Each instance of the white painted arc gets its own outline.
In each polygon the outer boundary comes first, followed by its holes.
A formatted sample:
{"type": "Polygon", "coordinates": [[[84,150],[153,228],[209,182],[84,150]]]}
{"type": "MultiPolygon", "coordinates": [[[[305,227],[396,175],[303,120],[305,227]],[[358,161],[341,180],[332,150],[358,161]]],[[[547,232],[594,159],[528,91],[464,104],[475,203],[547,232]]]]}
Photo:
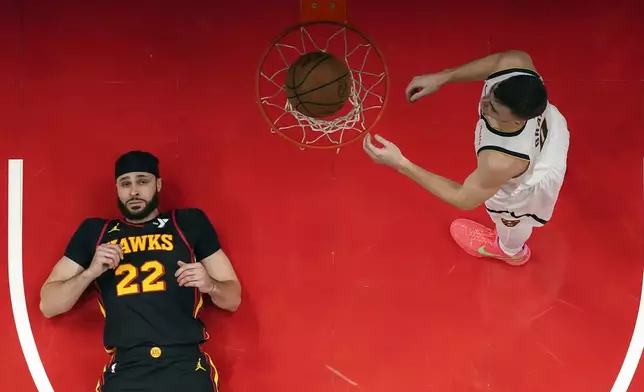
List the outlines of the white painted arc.
{"type": "Polygon", "coordinates": [[[23,210],[23,160],[16,159],[8,161],[8,265],[9,287],[12,310],[19,341],[29,370],[38,392],[54,392],[53,388],[48,378],[39,354],[30,324],[27,308],[23,277],[22,244],[23,222],[22,216],[23,210]]]}

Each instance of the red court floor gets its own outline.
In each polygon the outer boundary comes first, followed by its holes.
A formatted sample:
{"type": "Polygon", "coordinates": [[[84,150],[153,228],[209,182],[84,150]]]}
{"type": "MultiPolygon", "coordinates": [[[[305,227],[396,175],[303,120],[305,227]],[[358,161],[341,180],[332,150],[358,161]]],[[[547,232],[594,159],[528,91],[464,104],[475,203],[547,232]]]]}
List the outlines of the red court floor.
{"type": "MultiPolygon", "coordinates": [[[[0,254],[7,255],[7,158],[24,159],[24,286],[31,329],[48,379],[56,392],[91,392],[108,357],[101,348],[102,318],[92,295],[64,317],[47,320],[38,312],[39,289],[81,219],[91,215],[117,215],[111,167],[116,156],[129,149],[142,148],[160,155],[165,180],[162,207],[199,206],[210,215],[245,287],[240,310],[231,316],[208,306],[203,315],[213,338],[205,345],[220,369],[223,392],[388,392],[392,391],[465,392],[610,392],[629,348],[640,303],[643,270],[642,189],[644,146],[644,5],[637,1],[572,2],[555,6],[555,1],[439,2],[349,0],[349,21],[371,37],[387,61],[391,89],[387,108],[375,130],[398,144],[408,157],[424,167],[460,181],[474,166],[473,134],[480,83],[447,86],[435,95],[411,106],[404,100],[404,88],[414,75],[455,66],[496,51],[519,48],[528,52],[546,81],[552,101],[567,118],[571,133],[569,170],[553,220],[532,237],[533,260],[519,269],[466,256],[452,241],[448,229],[453,219],[463,216],[489,222],[483,209],[464,213],[447,206],[395,172],[372,163],[356,143],[336,151],[303,151],[270,132],[256,104],[255,80],[260,57],[277,34],[298,20],[298,1],[66,1],[4,0],[0,13],[0,154],[2,158],[0,254]]],[[[7,263],[2,256],[0,271],[0,345],[3,349],[0,391],[36,391],[19,343],[11,307],[7,263]]],[[[640,365],[628,391],[644,391],[644,365],[640,365]]]]}

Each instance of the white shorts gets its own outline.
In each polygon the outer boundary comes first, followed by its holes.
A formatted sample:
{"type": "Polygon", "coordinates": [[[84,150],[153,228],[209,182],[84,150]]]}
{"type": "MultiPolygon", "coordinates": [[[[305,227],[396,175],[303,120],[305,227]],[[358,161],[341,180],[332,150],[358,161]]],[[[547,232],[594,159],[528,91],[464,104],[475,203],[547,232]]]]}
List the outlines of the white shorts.
{"type": "Polygon", "coordinates": [[[570,136],[566,121],[557,108],[551,105],[550,112],[547,119],[552,126],[542,154],[535,165],[533,174],[527,182],[521,185],[511,194],[499,192],[485,202],[486,208],[493,221],[504,224],[509,227],[516,226],[519,222],[529,224],[535,227],[543,226],[552,216],[565,175],[567,167],[567,157],[570,136]]]}

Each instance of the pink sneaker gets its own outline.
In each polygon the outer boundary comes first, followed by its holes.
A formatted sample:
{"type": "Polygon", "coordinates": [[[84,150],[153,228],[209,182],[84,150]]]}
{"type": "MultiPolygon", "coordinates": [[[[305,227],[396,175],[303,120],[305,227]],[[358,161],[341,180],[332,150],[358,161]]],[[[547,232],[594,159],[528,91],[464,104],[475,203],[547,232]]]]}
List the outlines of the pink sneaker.
{"type": "Polygon", "coordinates": [[[465,219],[457,219],[450,225],[450,232],[456,243],[470,255],[476,257],[492,257],[503,261],[510,265],[517,266],[525,264],[530,258],[531,252],[526,243],[520,252],[512,256],[507,255],[499,246],[495,230],[490,229],[476,222],[465,219]]]}

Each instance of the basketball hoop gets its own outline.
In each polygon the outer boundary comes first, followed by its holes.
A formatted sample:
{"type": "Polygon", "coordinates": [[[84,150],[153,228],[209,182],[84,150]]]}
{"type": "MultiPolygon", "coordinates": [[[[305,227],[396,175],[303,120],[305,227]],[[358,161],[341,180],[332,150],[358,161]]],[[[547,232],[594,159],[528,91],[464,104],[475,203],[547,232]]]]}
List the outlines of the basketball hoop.
{"type": "Polygon", "coordinates": [[[298,145],[303,149],[336,149],[358,139],[369,131],[378,121],[386,104],[389,85],[386,66],[383,57],[371,40],[357,29],[346,23],[346,0],[335,1],[325,0],[302,0],[301,4],[300,23],[290,27],[283,31],[268,48],[261,60],[257,77],[257,94],[260,110],[271,127],[271,131],[298,145]],[[289,103],[284,87],[285,78],[289,67],[300,55],[315,51],[320,51],[331,54],[344,62],[349,70],[351,81],[351,91],[345,106],[336,114],[328,118],[320,119],[307,116],[299,112],[289,103]]]}

